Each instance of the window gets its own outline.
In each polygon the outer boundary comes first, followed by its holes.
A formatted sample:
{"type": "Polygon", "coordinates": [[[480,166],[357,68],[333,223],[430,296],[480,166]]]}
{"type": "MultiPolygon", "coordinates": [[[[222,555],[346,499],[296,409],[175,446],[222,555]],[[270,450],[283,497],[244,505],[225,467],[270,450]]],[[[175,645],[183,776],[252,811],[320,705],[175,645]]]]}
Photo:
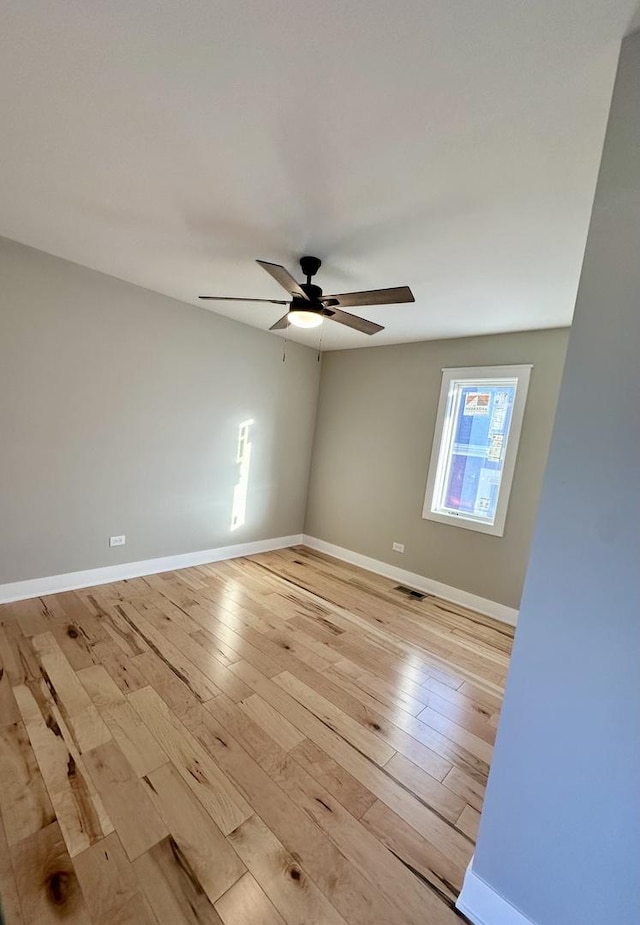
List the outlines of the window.
{"type": "Polygon", "coordinates": [[[423,513],[424,518],[500,536],[503,532],[529,382],[531,366],[444,369],[423,513]]]}

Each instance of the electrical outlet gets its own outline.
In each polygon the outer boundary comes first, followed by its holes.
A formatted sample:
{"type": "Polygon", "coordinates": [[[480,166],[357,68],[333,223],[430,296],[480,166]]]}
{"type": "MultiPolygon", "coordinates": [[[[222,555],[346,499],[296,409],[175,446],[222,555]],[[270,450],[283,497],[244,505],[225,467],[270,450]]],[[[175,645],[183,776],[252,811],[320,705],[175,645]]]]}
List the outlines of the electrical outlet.
{"type": "Polygon", "coordinates": [[[400,553],[404,553],[404,548],[405,550],[404,544],[403,544],[395,542],[392,545],[392,550],[400,553]]]}
{"type": "Polygon", "coordinates": [[[121,546],[125,545],[126,541],[126,535],[120,535],[118,536],[111,536],[109,539],[109,546],[112,547],[121,546]]]}

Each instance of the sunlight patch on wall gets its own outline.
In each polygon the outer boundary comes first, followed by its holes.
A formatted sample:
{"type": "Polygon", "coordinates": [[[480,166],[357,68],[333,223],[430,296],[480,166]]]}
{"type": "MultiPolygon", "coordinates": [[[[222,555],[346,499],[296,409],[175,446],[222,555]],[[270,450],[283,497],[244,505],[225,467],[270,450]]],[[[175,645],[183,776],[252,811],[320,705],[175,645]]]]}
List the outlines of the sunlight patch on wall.
{"type": "Polygon", "coordinates": [[[232,510],[231,527],[232,531],[240,527],[245,523],[246,513],[246,504],[248,491],[251,456],[251,444],[249,440],[250,430],[255,421],[251,419],[239,424],[237,455],[236,460],[239,467],[239,474],[238,481],[234,488],[232,510]]]}

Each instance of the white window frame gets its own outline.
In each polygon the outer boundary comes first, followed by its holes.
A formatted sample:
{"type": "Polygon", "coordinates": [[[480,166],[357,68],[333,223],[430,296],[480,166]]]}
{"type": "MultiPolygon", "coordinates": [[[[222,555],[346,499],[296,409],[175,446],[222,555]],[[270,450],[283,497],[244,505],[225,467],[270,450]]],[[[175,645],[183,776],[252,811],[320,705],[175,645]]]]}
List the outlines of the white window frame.
{"type": "Polygon", "coordinates": [[[464,528],[495,536],[503,536],[524,414],[532,366],[528,365],[442,369],[443,374],[422,517],[437,522],[464,528]],[[443,510],[437,499],[442,498],[449,470],[453,444],[453,429],[458,417],[458,408],[456,402],[457,389],[460,383],[478,384],[487,387],[500,384],[500,380],[511,380],[516,380],[516,392],[507,439],[495,518],[492,524],[471,514],[443,510]]]}

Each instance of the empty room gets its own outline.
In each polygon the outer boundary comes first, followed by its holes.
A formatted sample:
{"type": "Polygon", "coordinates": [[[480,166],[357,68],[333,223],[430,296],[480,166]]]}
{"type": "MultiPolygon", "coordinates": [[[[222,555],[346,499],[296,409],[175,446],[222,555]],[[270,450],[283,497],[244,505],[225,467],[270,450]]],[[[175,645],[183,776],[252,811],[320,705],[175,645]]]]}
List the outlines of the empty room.
{"type": "Polygon", "coordinates": [[[636,0],[352,1],[95,3],[1,0],[0,16],[0,925],[640,925],[640,489],[637,474],[640,449],[640,13],[636,0]]]}

